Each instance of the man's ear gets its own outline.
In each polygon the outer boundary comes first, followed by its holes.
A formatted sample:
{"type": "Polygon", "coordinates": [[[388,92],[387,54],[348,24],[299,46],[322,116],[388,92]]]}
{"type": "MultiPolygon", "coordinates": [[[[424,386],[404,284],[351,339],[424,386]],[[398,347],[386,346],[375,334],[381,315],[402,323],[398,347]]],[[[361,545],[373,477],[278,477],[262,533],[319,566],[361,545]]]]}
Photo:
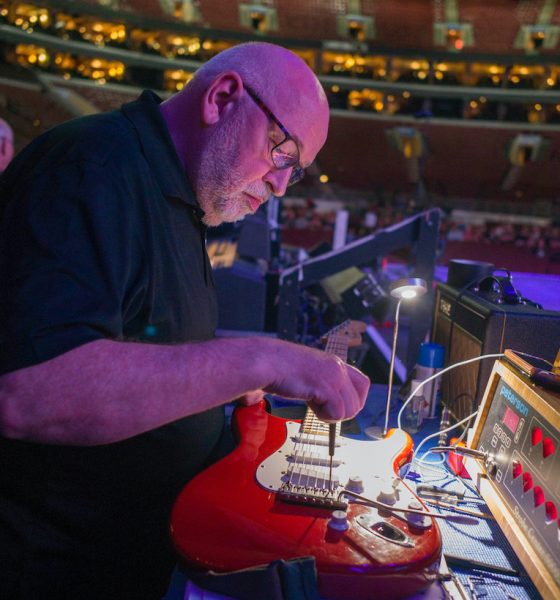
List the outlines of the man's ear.
{"type": "Polygon", "coordinates": [[[201,108],[202,112],[202,120],[205,125],[213,125],[221,118],[223,114],[232,104],[240,99],[244,89],[242,80],[238,73],[234,71],[227,71],[222,73],[212,82],[203,95],[201,108]]]}

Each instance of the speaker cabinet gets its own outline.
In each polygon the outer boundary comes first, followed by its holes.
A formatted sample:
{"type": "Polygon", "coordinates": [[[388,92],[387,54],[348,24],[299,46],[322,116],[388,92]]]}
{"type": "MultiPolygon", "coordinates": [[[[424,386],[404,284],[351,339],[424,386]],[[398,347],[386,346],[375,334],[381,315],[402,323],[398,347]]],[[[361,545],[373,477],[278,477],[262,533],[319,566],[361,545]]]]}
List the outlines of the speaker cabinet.
{"type": "MultiPolygon", "coordinates": [[[[543,310],[524,305],[495,304],[469,291],[459,296],[459,291],[453,287],[440,283],[436,289],[435,311],[433,320],[432,341],[442,344],[446,349],[446,366],[471,358],[486,354],[503,352],[506,348],[536,355],[553,362],[560,345],[560,312],[543,310]]],[[[495,359],[485,359],[459,367],[442,376],[442,401],[449,409],[455,421],[461,420],[478,408],[493,366],[495,359]]]]}

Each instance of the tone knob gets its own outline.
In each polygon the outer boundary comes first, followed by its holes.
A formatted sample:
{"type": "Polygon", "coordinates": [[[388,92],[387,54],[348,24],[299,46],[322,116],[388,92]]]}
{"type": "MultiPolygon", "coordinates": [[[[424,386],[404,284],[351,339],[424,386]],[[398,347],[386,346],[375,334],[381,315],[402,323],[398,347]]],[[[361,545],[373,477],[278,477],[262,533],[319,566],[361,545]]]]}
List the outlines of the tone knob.
{"type": "Polygon", "coordinates": [[[346,512],[341,510],[336,510],[332,512],[331,517],[328,523],[328,527],[337,531],[344,531],[348,529],[349,525],[346,512]]]}
{"type": "Polygon", "coordinates": [[[364,487],[362,478],[358,475],[352,475],[349,479],[345,487],[350,491],[360,494],[364,491],[364,487]]]}
{"type": "MultiPolygon", "coordinates": [[[[423,529],[428,529],[431,525],[429,517],[425,515],[414,513],[407,513],[406,517],[410,525],[423,529]]],[[[409,502],[408,507],[409,509],[417,511],[423,511],[424,509],[421,503],[417,500],[413,500],[409,502]]]]}
{"type": "Polygon", "coordinates": [[[397,499],[395,489],[391,485],[387,484],[382,487],[377,497],[378,501],[388,505],[394,505],[397,499]]]}

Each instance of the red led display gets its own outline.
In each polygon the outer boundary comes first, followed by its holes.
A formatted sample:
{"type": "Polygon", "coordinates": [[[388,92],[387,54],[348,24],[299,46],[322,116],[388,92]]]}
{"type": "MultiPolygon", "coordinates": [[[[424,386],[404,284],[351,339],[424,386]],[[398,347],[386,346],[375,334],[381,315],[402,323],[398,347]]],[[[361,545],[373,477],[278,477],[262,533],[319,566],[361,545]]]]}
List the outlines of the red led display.
{"type": "Polygon", "coordinates": [[[519,422],[519,417],[511,408],[507,407],[503,417],[502,422],[512,433],[515,433],[519,422]]]}

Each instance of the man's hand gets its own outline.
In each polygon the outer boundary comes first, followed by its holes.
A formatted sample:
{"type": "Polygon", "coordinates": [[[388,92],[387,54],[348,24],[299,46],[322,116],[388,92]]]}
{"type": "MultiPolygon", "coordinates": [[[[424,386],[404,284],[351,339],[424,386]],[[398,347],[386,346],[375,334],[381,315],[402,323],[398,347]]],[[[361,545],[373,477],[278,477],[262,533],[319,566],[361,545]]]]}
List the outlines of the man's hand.
{"type": "Polygon", "coordinates": [[[224,404],[247,393],[246,404],[260,400],[259,390],[265,390],[283,397],[306,401],[321,419],[332,422],[351,418],[363,407],[369,387],[368,378],[332,354],[268,337],[222,339],[171,345],[95,340],[47,361],[0,376],[0,433],[8,438],[55,444],[94,445],[117,442],[182,418],[224,404]],[[212,385],[201,385],[202,380],[212,385]]]}
{"type": "Polygon", "coordinates": [[[299,399],[306,401],[319,418],[328,422],[347,420],[356,415],[364,406],[371,381],[366,376],[334,355],[291,343],[275,341],[274,350],[267,358],[268,366],[273,368],[275,375],[271,384],[265,387],[266,391],[288,398],[299,399]]]}

